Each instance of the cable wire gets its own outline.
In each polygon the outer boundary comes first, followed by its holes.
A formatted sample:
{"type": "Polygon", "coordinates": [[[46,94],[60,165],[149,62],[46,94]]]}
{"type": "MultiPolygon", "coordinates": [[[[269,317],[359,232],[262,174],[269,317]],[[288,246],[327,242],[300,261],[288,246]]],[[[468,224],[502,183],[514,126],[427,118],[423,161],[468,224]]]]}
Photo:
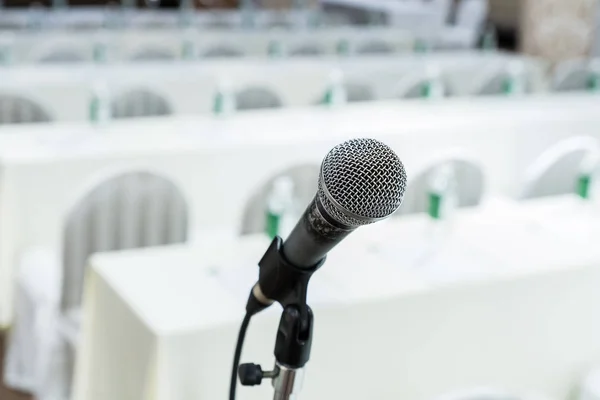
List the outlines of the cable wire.
{"type": "Polygon", "coordinates": [[[235,400],[236,396],[237,380],[237,375],[243,346],[246,334],[252,315],[253,314],[247,313],[244,318],[241,325],[236,346],[233,363],[232,370],[230,385],[229,400],[235,400]]]}

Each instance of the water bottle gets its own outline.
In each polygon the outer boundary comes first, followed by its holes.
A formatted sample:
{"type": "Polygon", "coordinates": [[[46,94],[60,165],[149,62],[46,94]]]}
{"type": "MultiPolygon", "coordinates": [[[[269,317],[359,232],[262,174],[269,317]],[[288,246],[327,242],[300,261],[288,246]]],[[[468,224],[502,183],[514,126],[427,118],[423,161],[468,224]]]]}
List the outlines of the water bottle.
{"type": "Polygon", "coordinates": [[[482,50],[486,52],[495,52],[498,47],[497,35],[496,31],[494,27],[490,25],[487,28],[483,36],[482,41],[482,50]]]}
{"type": "Polygon", "coordinates": [[[515,96],[523,95],[526,91],[525,66],[521,60],[513,60],[508,64],[507,71],[507,76],[505,81],[503,90],[506,95],[515,96]]]}
{"type": "Polygon", "coordinates": [[[294,227],[296,221],[294,195],[294,182],[290,177],[286,176],[275,178],[267,200],[266,223],[266,233],[271,239],[277,236],[284,238],[288,235],[294,227]]]}
{"type": "Polygon", "coordinates": [[[422,87],[422,97],[430,99],[439,99],[445,97],[445,89],[443,80],[441,72],[439,67],[434,65],[428,65],[426,71],[426,80],[422,87]]]}
{"type": "Polygon", "coordinates": [[[347,93],[344,84],[343,72],[339,69],[335,69],[330,72],[328,81],[329,81],[327,89],[324,96],[323,103],[324,104],[331,107],[337,107],[347,103],[347,93]]]}
{"type": "Polygon", "coordinates": [[[594,172],[598,166],[599,156],[597,152],[590,152],[584,159],[580,166],[579,173],[577,178],[576,187],[576,195],[584,200],[590,200],[592,193],[592,188],[594,172]]]}
{"type": "Polygon", "coordinates": [[[429,183],[428,203],[428,213],[431,218],[436,221],[446,221],[450,220],[458,204],[457,194],[457,185],[454,165],[451,163],[447,163],[435,169],[429,183]]]}
{"type": "Polygon", "coordinates": [[[192,60],[196,58],[196,33],[194,29],[190,28],[185,28],[183,35],[181,53],[181,58],[184,60],[192,60]]]}
{"type": "Polygon", "coordinates": [[[90,122],[96,125],[104,125],[112,118],[111,107],[110,92],[108,86],[105,82],[96,82],[92,88],[92,97],[90,103],[90,107],[89,118],[90,122]]]}
{"type": "Polygon", "coordinates": [[[234,113],[236,108],[235,99],[231,84],[227,79],[221,79],[217,85],[217,91],[214,98],[213,103],[213,115],[222,117],[230,115],[234,113]]]}

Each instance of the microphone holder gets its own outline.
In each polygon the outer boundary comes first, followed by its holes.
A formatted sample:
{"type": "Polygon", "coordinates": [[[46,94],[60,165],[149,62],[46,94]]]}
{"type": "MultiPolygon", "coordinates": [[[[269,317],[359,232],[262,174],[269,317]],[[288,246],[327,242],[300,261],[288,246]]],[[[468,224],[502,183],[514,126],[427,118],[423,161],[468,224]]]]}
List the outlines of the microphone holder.
{"type": "MultiPolygon", "coordinates": [[[[261,385],[263,379],[272,379],[274,391],[274,400],[296,400],[302,385],[305,365],[309,360],[312,343],[313,323],[313,312],[306,302],[308,282],[313,273],[323,265],[325,257],[313,267],[305,269],[295,267],[285,259],[282,250],[282,241],[281,237],[275,237],[259,263],[259,285],[264,296],[280,303],[283,309],[277,332],[274,354],[276,362],[273,371],[263,371],[261,366],[252,363],[240,365],[237,373],[243,386],[261,385]]],[[[251,293],[249,303],[255,303],[252,299],[255,294],[251,293]]]]}

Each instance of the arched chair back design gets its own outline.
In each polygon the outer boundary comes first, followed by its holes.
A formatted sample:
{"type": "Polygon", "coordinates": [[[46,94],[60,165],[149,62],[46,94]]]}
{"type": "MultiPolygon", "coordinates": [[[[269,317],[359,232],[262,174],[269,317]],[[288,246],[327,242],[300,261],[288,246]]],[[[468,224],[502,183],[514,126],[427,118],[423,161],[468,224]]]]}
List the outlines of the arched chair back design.
{"type": "Polygon", "coordinates": [[[294,195],[299,213],[303,212],[316,193],[320,166],[313,164],[305,164],[291,167],[281,172],[270,178],[255,191],[247,202],[244,211],[242,219],[241,230],[241,234],[247,234],[264,232],[266,223],[265,214],[267,207],[268,196],[273,185],[277,178],[284,176],[289,177],[294,183],[294,195]]]}
{"type": "MultiPolygon", "coordinates": [[[[402,99],[414,99],[421,98],[425,97],[423,92],[424,88],[427,83],[427,77],[418,77],[409,84],[403,85],[398,89],[396,93],[396,97],[402,99]]],[[[442,83],[444,86],[444,97],[448,97],[452,95],[451,94],[449,86],[447,82],[442,78],[442,83]]]]}
{"type": "Polygon", "coordinates": [[[33,101],[23,97],[4,94],[0,94],[0,125],[8,124],[31,123],[37,123],[50,122],[52,119],[47,111],[46,111],[38,104],[33,101]]]}
{"type": "Polygon", "coordinates": [[[386,54],[393,53],[394,49],[390,44],[384,41],[380,40],[374,40],[362,45],[357,48],[356,53],[365,55],[386,54]]]}
{"type": "Polygon", "coordinates": [[[38,62],[42,64],[60,64],[64,63],[68,64],[75,63],[80,63],[85,61],[85,57],[81,54],[72,50],[63,49],[54,51],[41,57],[38,62]]]}
{"type": "Polygon", "coordinates": [[[561,63],[557,68],[554,75],[552,85],[552,90],[559,92],[584,91],[588,89],[592,75],[590,68],[587,62],[578,60],[561,63]]]}
{"type": "Polygon", "coordinates": [[[61,302],[61,307],[64,311],[79,308],[82,298],[84,274],[88,257],[95,252],[108,251],[181,243],[187,241],[188,208],[182,193],[170,180],[142,170],[122,174],[104,181],[91,190],[72,207],[65,220],[63,246],[63,280],[61,302]]]}
{"type": "Polygon", "coordinates": [[[118,119],[169,115],[173,113],[170,105],[167,100],[160,95],[151,91],[144,89],[134,89],[126,92],[113,99],[111,108],[113,118],[118,119]]]}
{"type": "Polygon", "coordinates": [[[157,48],[147,48],[138,52],[131,57],[131,60],[135,62],[160,61],[167,61],[174,60],[177,58],[175,54],[167,49],[157,48]]]}
{"type": "Polygon", "coordinates": [[[236,110],[247,110],[260,109],[279,108],[283,107],[283,103],[279,96],[271,90],[263,87],[249,87],[236,93],[235,98],[236,110]]]}
{"type": "Polygon", "coordinates": [[[354,82],[350,81],[345,83],[345,87],[347,99],[347,103],[365,102],[372,101],[376,99],[376,97],[373,88],[367,84],[358,82],[354,82]]]}
{"type": "Polygon", "coordinates": [[[243,57],[243,52],[233,47],[225,45],[220,45],[222,46],[217,46],[209,49],[203,53],[202,58],[232,58],[243,57]]]}
{"type": "Polygon", "coordinates": [[[577,181],[584,163],[590,158],[595,158],[598,154],[598,141],[592,137],[576,137],[563,140],[547,149],[533,162],[526,172],[520,199],[530,199],[564,194],[575,193],[577,181]]]}
{"type": "Polygon", "coordinates": [[[482,167],[476,162],[468,158],[460,156],[454,156],[452,157],[442,158],[431,163],[409,180],[406,192],[402,206],[395,215],[403,215],[427,212],[429,205],[429,201],[428,197],[430,190],[431,180],[443,165],[451,163],[455,174],[456,184],[456,191],[457,205],[459,208],[476,206],[480,203],[484,193],[485,177],[482,167]]]}
{"type": "Polygon", "coordinates": [[[324,54],[324,50],[316,44],[305,44],[294,48],[289,52],[289,55],[295,57],[311,57],[318,56],[324,54]]]}
{"type": "MultiPolygon", "coordinates": [[[[477,89],[475,94],[479,96],[491,96],[500,95],[506,93],[506,84],[509,80],[510,76],[508,72],[503,71],[495,74],[489,77],[485,81],[481,86],[477,89]]],[[[531,88],[530,87],[529,80],[525,77],[526,81],[525,86],[525,92],[530,92],[531,88]]]]}

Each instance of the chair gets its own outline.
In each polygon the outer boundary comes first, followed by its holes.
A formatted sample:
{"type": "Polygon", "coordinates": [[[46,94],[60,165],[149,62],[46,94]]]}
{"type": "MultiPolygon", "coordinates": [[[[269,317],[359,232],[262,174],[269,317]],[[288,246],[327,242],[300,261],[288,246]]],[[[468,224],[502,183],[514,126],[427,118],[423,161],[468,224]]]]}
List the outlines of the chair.
{"type": "Polygon", "coordinates": [[[62,49],[50,53],[43,56],[38,60],[39,63],[44,64],[49,64],[72,63],[80,63],[86,60],[85,56],[75,51],[71,50],[62,49]]]}
{"type": "Polygon", "coordinates": [[[249,87],[237,92],[235,95],[235,100],[236,110],[253,110],[260,109],[279,108],[283,107],[283,103],[279,96],[269,89],[261,87],[249,87]]]}
{"type": "Polygon", "coordinates": [[[396,216],[427,212],[429,205],[428,195],[430,188],[430,181],[432,177],[439,169],[443,164],[452,163],[455,174],[457,186],[457,206],[461,208],[464,207],[474,207],[480,203],[484,193],[485,176],[482,168],[479,163],[461,154],[455,154],[450,156],[440,158],[432,162],[415,175],[414,178],[409,178],[407,188],[402,207],[396,212],[396,216]]]}
{"type": "Polygon", "coordinates": [[[167,61],[174,60],[178,57],[171,51],[167,49],[157,48],[147,48],[138,52],[131,57],[131,61],[137,62],[158,61],[167,61]]]}
{"type": "Polygon", "coordinates": [[[393,46],[386,42],[381,40],[375,40],[366,43],[360,46],[356,49],[356,53],[365,55],[386,54],[393,53],[394,51],[393,46]]]}
{"type": "Polygon", "coordinates": [[[119,119],[169,115],[173,113],[170,104],[160,95],[149,90],[143,89],[132,89],[114,98],[111,106],[112,118],[119,119]]]}
{"type": "Polygon", "coordinates": [[[349,103],[364,102],[376,100],[376,96],[373,89],[367,84],[358,82],[354,82],[350,81],[345,83],[345,87],[347,99],[348,104],[349,103]]]}
{"type": "Polygon", "coordinates": [[[520,196],[522,200],[565,194],[575,193],[577,180],[585,163],[592,157],[597,157],[599,149],[598,142],[594,137],[574,137],[559,142],[542,153],[525,172],[525,177],[520,196]]]}
{"type": "Polygon", "coordinates": [[[592,74],[588,62],[581,60],[574,60],[568,61],[559,64],[554,74],[552,81],[552,89],[557,92],[584,91],[588,89],[592,74]]]}
{"type": "Polygon", "coordinates": [[[233,47],[223,45],[221,46],[214,47],[208,50],[203,54],[203,58],[230,58],[243,57],[243,52],[233,47]]]}
{"type": "MultiPolygon", "coordinates": [[[[502,71],[491,74],[485,77],[475,89],[474,94],[481,96],[492,96],[504,94],[507,90],[506,85],[512,79],[511,72],[507,69],[502,71]]],[[[522,78],[524,81],[524,92],[527,93],[532,92],[531,83],[528,78],[527,71],[524,69],[522,78]]]]}
{"type": "MultiPolygon", "coordinates": [[[[422,74],[419,74],[408,77],[400,82],[399,83],[395,92],[397,98],[404,99],[409,99],[424,98],[423,89],[428,82],[428,77],[422,74]]],[[[442,75],[438,78],[441,80],[444,87],[444,97],[450,96],[449,86],[442,75]]]]}
{"type": "Polygon", "coordinates": [[[8,350],[5,374],[6,383],[17,388],[34,392],[37,399],[67,399],[69,394],[81,317],[81,306],[85,269],[88,257],[95,252],[119,250],[186,242],[188,233],[188,207],[178,188],[166,178],[144,171],[135,171],[121,174],[105,180],[80,197],[67,214],[63,229],[62,250],[47,248],[26,252],[22,260],[16,296],[17,312],[8,350]]]}
{"type": "Polygon", "coordinates": [[[305,44],[292,49],[289,53],[289,56],[299,57],[310,56],[318,56],[324,54],[324,52],[322,48],[315,44],[305,44]]]}
{"type": "Polygon", "coordinates": [[[43,107],[33,101],[20,96],[16,96],[5,94],[0,94],[0,125],[7,124],[32,123],[37,123],[50,122],[52,119],[47,111],[42,108],[43,107]]]}
{"type": "Polygon", "coordinates": [[[296,202],[299,207],[299,213],[303,211],[313,198],[317,190],[317,184],[320,166],[313,164],[305,164],[291,167],[270,178],[254,192],[247,202],[244,210],[241,227],[241,234],[248,234],[265,232],[265,211],[267,206],[268,196],[274,181],[281,176],[288,176],[294,183],[294,191],[296,202]]]}

